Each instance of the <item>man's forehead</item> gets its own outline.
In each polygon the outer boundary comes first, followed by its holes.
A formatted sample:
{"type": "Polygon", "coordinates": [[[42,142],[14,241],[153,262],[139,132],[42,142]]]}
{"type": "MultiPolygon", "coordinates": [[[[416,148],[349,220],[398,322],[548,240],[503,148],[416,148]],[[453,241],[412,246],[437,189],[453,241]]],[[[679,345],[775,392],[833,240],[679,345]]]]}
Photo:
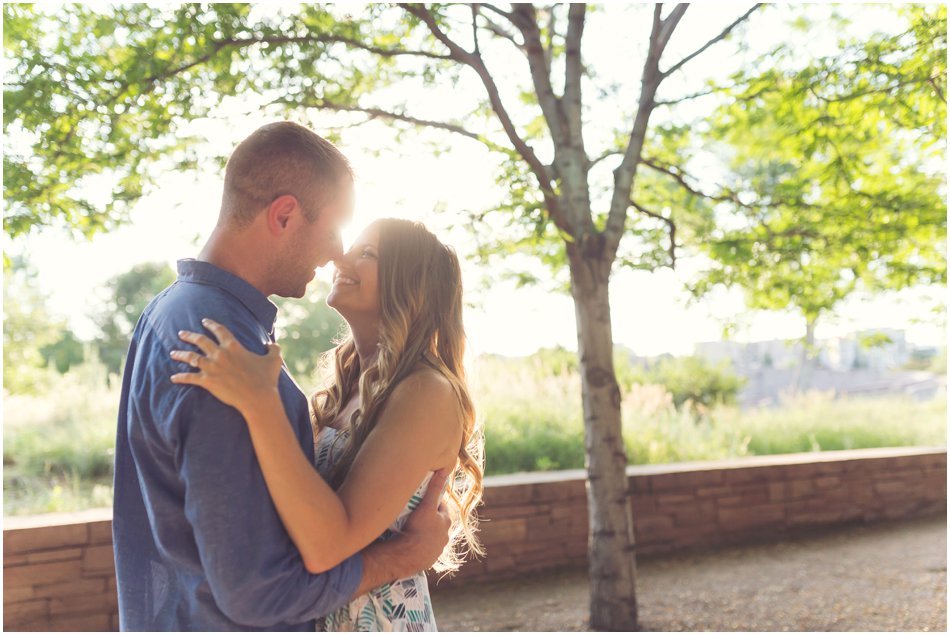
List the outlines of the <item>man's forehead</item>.
{"type": "Polygon", "coordinates": [[[337,232],[350,223],[353,216],[354,206],[354,199],[352,188],[347,186],[341,186],[333,198],[325,205],[322,208],[317,219],[317,224],[322,228],[321,231],[328,231],[337,232]]]}
{"type": "Polygon", "coordinates": [[[355,203],[355,188],[352,181],[348,181],[341,186],[338,198],[338,202],[335,206],[334,222],[338,226],[342,226],[348,224],[352,219],[354,213],[355,203]]]}

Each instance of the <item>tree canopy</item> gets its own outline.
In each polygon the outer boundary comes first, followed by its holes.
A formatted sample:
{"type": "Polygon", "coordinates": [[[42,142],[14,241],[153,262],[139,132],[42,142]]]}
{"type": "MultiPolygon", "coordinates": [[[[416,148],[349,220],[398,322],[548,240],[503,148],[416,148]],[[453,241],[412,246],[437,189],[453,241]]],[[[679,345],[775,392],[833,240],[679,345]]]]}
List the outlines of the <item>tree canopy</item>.
{"type": "Polygon", "coordinates": [[[796,309],[810,325],[854,291],[877,291],[946,282],[946,201],[945,174],[947,51],[946,6],[903,5],[897,12],[906,29],[897,35],[877,34],[869,40],[843,42],[840,54],[801,62],[795,51],[782,49],[774,53],[775,67],[755,76],[744,74],[734,79],[744,87],[712,114],[705,140],[726,157],[726,187],[715,193],[723,219],[702,244],[713,262],[692,287],[700,295],[718,283],[743,287],[751,309],[796,309]]]}
{"type": "Polygon", "coordinates": [[[153,297],[174,282],[176,276],[174,271],[167,263],[147,262],[135,266],[130,270],[111,278],[106,284],[104,290],[105,296],[102,310],[94,318],[99,330],[96,342],[99,358],[105,365],[109,373],[116,374],[121,373],[133,331],[140,317],[153,297]]]}

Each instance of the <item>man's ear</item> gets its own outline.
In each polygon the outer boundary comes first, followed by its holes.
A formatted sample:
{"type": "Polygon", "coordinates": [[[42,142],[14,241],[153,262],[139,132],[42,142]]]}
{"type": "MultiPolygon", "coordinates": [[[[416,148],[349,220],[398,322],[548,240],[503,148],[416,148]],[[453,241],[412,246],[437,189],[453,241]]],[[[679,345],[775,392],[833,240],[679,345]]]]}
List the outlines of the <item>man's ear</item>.
{"type": "Polygon", "coordinates": [[[266,210],[267,218],[267,226],[270,232],[276,236],[282,234],[288,227],[293,214],[299,210],[299,203],[295,196],[287,194],[278,197],[273,200],[266,210]]]}

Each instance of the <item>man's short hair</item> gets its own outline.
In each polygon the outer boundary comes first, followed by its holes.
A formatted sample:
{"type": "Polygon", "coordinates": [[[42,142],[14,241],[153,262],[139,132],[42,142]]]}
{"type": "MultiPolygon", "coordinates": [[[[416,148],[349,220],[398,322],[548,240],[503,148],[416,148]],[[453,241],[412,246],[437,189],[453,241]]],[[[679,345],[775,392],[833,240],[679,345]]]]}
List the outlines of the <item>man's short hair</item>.
{"type": "Polygon", "coordinates": [[[251,223],[259,212],[279,196],[290,194],[297,198],[308,220],[312,222],[316,219],[321,208],[332,201],[343,177],[353,178],[353,172],[348,160],[334,145],[304,126],[288,121],[280,121],[262,126],[241,142],[232,153],[226,165],[221,213],[222,219],[239,227],[245,227],[251,223]]]}

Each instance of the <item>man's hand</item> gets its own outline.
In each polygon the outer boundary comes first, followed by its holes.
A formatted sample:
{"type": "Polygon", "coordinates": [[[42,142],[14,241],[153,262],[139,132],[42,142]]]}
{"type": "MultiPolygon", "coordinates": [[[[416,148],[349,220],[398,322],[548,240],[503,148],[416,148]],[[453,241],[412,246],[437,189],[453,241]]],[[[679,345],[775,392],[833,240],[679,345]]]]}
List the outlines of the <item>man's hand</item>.
{"type": "Polygon", "coordinates": [[[416,559],[418,571],[427,569],[434,564],[448,543],[448,536],[451,520],[441,503],[448,476],[447,470],[441,470],[434,474],[427,488],[425,495],[415,511],[408,518],[403,529],[403,534],[408,543],[406,547],[416,559]]]}
{"type": "Polygon", "coordinates": [[[451,524],[451,519],[440,503],[449,474],[447,470],[439,470],[431,479],[424,497],[417,508],[406,521],[402,535],[391,540],[374,543],[363,550],[364,575],[360,586],[354,594],[354,598],[364,594],[382,584],[413,575],[432,566],[441,554],[448,542],[448,534],[451,524]]]}

